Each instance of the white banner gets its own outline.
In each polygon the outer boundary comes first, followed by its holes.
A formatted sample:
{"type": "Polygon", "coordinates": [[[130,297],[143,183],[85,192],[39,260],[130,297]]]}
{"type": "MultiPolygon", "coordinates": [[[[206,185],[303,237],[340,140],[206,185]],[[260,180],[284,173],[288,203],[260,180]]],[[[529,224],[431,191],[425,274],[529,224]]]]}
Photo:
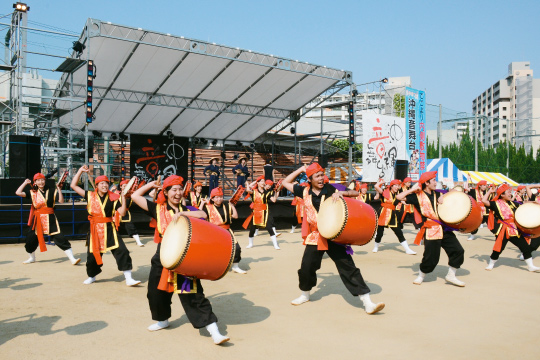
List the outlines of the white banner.
{"type": "Polygon", "coordinates": [[[407,160],[406,148],[405,123],[405,118],[369,113],[363,115],[362,119],[363,125],[363,176],[362,180],[365,182],[375,182],[382,178],[387,182],[391,181],[394,177],[395,160],[407,160]]]}

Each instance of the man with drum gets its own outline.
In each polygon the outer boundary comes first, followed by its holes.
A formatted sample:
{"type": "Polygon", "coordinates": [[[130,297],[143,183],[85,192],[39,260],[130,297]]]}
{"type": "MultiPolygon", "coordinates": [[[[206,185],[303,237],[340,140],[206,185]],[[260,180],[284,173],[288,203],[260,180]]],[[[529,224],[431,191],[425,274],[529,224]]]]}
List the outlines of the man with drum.
{"type": "Polygon", "coordinates": [[[203,184],[198,181],[193,185],[194,191],[189,192],[190,199],[190,205],[200,210],[202,201],[206,199],[207,197],[203,195],[202,194],[202,185],[203,184]]]}
{"type": "Polygon", "coordinates": [[[171,315],[171,300],[174,293],[178,293],[182,305],[188,319],[195,329],[199,329],[205,327],[210,333],[215,344],[221,344],[230,340],[229,337],[221,335],[217,326],[217,318],[213,311],[209,300],[205,297],[200,279],[189,278],[165,269],[162,265],[160,258],[161,240],[169,224],[180,216],[200,218],[206,219],[207,215],[203,210],[191,211],[181,204],[183,193],[183,178],[176,175],[171,175],[163,182],[162,191],[158,196],[157,203],[147,200],[143,195],[151,190],[160,187],[154,180],[136,191],[132,196],[133,201],[149,214],[157,223],[156,230],[159,235],[157,239],[158,244],[156,252],[152,258],[148,284],[148,291],[147,296],[152,317],[157,323],[148,326],[148,331],[157,331],[169,327],[169,319],[171,315]]]}
{"type": "MultiPolygon", "coordinates": [[[[130,210],[129,210],[133,202],[130,196],[127,194],[125,198],[127,202],[126,209],[126,215],[121,218],[121,225],[124,225],[126,231],[128,235],[134,239],[139,247],[143,247],[145,245],[141,241],[136,227],[132,221],[130,210]]],[[[121,180],[120,184],[120,193],[122,193],[130,180],[126,179],[122,181],[121,180]]],[[[119,201],[122,203],[124,197],[120,197],[119,201]]]]}
{"type": "Polygon", "coordinates": [[[487,208],[491,210],[489,223],[494,223],[495,219],[497,220],[496,224],[494,228],[496,236],[496,240],[493,249],[488,266],[484,269],[491,271],[508,242],[510,242],[520,249],[530,272],[540,272],[540,268],[535,266],[533,263],[531,248],[521,232],[517,227],[515,221],[515,213],[520,204],[511,200],[512,196],[511,187],[507,184],[502,184],[497,190],[490,188],[483,197],[483,203],[487,208]],[[496,193],[496,194],[490,202],[491,195],[496,193]]]}
{"type": "MultiPolygon", "coordinates": [[[[464,192],[469,195],[474,199],[475,199],[482,209],[483,217],[483,223],[487,224],[488,216],[488,212],[485,206],[482,201],[483,197],[485,194],[488,187],[487,181],[483,180],[478,182],[476,187],[472,189],[469,189],[468,182],[464,182],[464,192]]],[[[475,235],[478,231],[478,229],[471,233],[467,240],[475,240],[475,235]]],[[[480,225],[480,228],[484,226],[480,225]]]]}
{"type": "Polygon", "coordinates": [[[232,170],[233,174],[237,176],[237,187],[241,185],[245,187],[245,183],[249,175],[249,170],[246,164],[247,164],[247,158],[245,157],[241,157],[238,162],[238,166],[237,164],[232,170]]]}
{"type": "Polygon", "coordinates": [[[397,195],[396,198],[401,201],[405,199],[407,203],[415,206],[416,210],[420,212],[421,218],[421,227],[415,239],[415,244],[420,245],[421,241],[424,240],[424,252],[418,276],[412,283],[419,285],[423,282],[425,275],[432,272],[439,262],[441,249],[444,249],[449,259],[449,271],[445,278],[446,281],[454,285],[461,287],[465,286],[465,283],[456,277],[456,271],[460,268],[464,261],[464,250],[453,231],[445,231],[441,223],[437,211],[438,204],[443,204],[443,196],[435,191],[437,185],[436,180],[437,171],[432,171],[423,173],[420,178],[418,183],[409,189],[397,195]]]}
{"type": "Polygon", "coordinates": [[[309,225],[309,233],[305,238],[304,244],[306,245],[298,275],[299,279],[299,287],[302,292],[300,296],[292,301],[292,305],[300,305],[309,301],[311,289],[316,285],[317,281],[316,273],[320,268],[324,252],[328,255],[335,263],[343,283],[353,296],[358,296],[363,303],[366,313],[373,314],[384,309],[385,303],[373,303],[370,298],[370,290],[363,278],[360,271],[355,265],[351,255],[347,251],[345,246],[323,238],[319,233],[317,225],[317,215],[321,204],[325,199],[331,197],[335,201],[344,196],[357,197],[359,192],[353,190],[339,191],[334,187],[328,184],[324,184],[324,169],[317,163],[312,163],[309,167],[303,166],[287,176],[282,185],[296,196],[304,198],[305,216],[304,220],[309,225]],[[294,179],[304,171],[310,182],[310,187],[305,187],[293,184],[294,179]]]}
{"type": "Polygon", "coordinates": [[[47,251],[44,235],[49,235],[54,242],[60,249],[64,251],[73,265],[78,265],[81,259],[74,257],[70,242],[64,236],[61,232],[59,224],[54,212],[55,202],[63,203],[64,199],[61,191],[60,184],[53,190],[46,184],[45,176],[41,173],[36,173],[33,178],[34,186],[32,189],[24,189],[33,183],[27,178],[16,191],[16,195],[25,198],[30,198],[32,202],[30,215],[28,225],[33,227],[28,232],[26,238],[25,249],[30,257],[22,264],[28,264],[36,262],[35,252],[39,245],[41,252],[47,251]]]}
{"type": "Polygon", "coordinates": [[[88,172],[89,168],[86,166],[81,167],[73,178],[71,183],[71,187],[77,194],[86,199],[87,203],[87,210],[89,214],[90,228],[87,238],[87,255],[86,270],[88,277],[83,283],[87,285],[94,283],[98,274],[101,273],[103,264],[101,254],[110,250],[116,261],[118,270],[123,271],[127,286],[136,286],[141,282],[132,278],[132,260],[123,240],[117,232],[121,217],[126,215],[126,202],[124,197],[122,204],[118,201],[119,196],[109,191],[109,179],[104,175],[97,177],[95,181],[96,191],[86,191],[77,185],[80,177],[83,172],[88,172]]]}
{"type": "Polygon", "coordinates": [[[401,181],[397,179],[391,181],[388,188],[383,191],[380,186],[385,181],[381,179],[378,183],[375,184],[375,188],[381,197],[381,206],[378,219],[378,224],[374,247],[372,251],[377,253],[385,228],[390,228],[394,233],[407,254],[412,255],[416,255],[416,252],[410,249],[402,231],[402,225],[398,210],[396,209],[396,205],[403,205],[401,200],[395,199],[400,187],[401,181]]]}
{"type": "MultiPolygon", "coordinates": [[[[205,203],[202,209],[207,215],[209,222],[225,229],[230,232],[234,238],[234,233],[231,228],[232,219],[238,219],[238,215],[235,206],[229,202],[223,203],[223,190],[219,187],[212,189],[209,201],[205,203]]],[[[238,242],[236,242],[235,253],[231,270],[237,273],[246,274],[247,272],[239,267],[239,263],[241,260],[241,248],[238,242]]]]}
{"type": "Polygon", "coordinates": [[[275,202],[278,194],[271,191],[266,191],[265,188],[266,183],[263,176],[260,176],[257,180],[249,185],[245,190],[251,195],[252,201],[251,208],[253,209],[252,213],[245,221],[243,225],[244,229],[250,228],[248,239],[249,242],[247,248],[253,248],[253,239],[257,228],[265,228],[268,232],[271,238],[273,245],[276,250],[281,250],[277,242],[277,237],[273,227],[273,223],[269,208],[269,201],[275,202]]]}
{"type": "Polygon", "coordinates": [[[208,166],[204,169],[204,173],[208,176],[209,176],[209,193],[211,193],[213,189],[218,187],[219,186],[219,182],[220,170],[218,165],[217,164],[218,158],[214,157],[210,159],[210,165],[208,166]]]}

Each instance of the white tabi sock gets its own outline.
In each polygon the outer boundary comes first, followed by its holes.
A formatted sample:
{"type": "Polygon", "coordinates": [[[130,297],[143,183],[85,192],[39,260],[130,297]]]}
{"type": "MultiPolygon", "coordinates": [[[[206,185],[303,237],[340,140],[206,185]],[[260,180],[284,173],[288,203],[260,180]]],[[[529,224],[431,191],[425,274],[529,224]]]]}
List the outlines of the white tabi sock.
{"type": "Polygon", "coordinates": [[[373,252],[375,253],[378,252],[379,244],[380,243],[375,242],[374,245],[374,247],[372,251],[373,252]]]}
{"type": "Polygon", "coordinates": [[[406,254],[412,255],[416,255],[416,252],[415,252],[409,248],[409,247],[406,241],[404,241],[400,243],[406,252],[406,254]]]}
{"type": "Polygon", "coordinates": [[[310,297],[310,291],[302,291],[300,296],[292,301],[291,304],[297,306],[309,301],[310,297]]]}
{"type": "Polygon", "coordinates": [[[271,239],[275,249],[278,250],[280,250],[280,246],[279,248],[277,241],[277,237],[274,235],[275,236],[271,236],[271,239]]]}
{"type": "Polygon", "coordinates": [[[253,239],[254,238],[250,237],[248,239],[248,246],[247,244],[246,248],[252,248],[253,246],[253,239]]]}
{"type": "Polygon", "coordinates": [[[230,338],[221,334],[219,331],[218,327],[216,322],[206,326],[206,328],[210,334],[213,340],[216,345],[219,345],[226,342],[230,340],[230,338]]]}
{"type": "Polygon", "coordinates": [[[533,263],[533,261],[532,256],[531,258],[525,259],[525,261],[528,267],[528,270],[532,272],[539,272],[540,270],[540,268],[535,266],[533,263]]]}
{"type": "Polygon", "coordinates": [[[465,282],[461,281],[462,280],[457,279],[456,274],[457,268],[456,268],[449,266],[449,270],[448,273],[445,278],[446,281],[450,282],[450,283],[459,287],[463,287],[465,286],[465,282]]]}
{"type": "Polygon", "coordinates": [[[244,270],[239,267],[239,263],[233,263],[233,265],[231,269],[233,271],[237,273],[244,274],[245,274],[248,272],[244,270]]]}
{"type": "Polygon", "coordinates": [[[126,285],[129,286],[135,286],[141,283],[141,281],[135,280],[132,277],[132,275],[131,270],[125,270],[127,271],[123,271],[126,281],[126,285]]]}
{"type": "Polygon", "coordinates": [[[36,261],[35,252],[31,252],[33,253],[28,253],[29,257],[26,261],[23,262],[23,264],[27,264],[34,263],[36,261]]]}
{"type": "Polygon", "coordinates": [[[292,228],[290,232],[290,233],[294,233],[294,232],[296,228],[296,226],[292,226],[292,228]]]}
{"type": "Polygon", "coordinates": [[[374,314],[384,309],[385,305],[384,303],[378,303],[376,304],[371,301],[369,293],[366,294],[358,296],[363,303],[364,307],[364,308],[367,314],[374,314]]]}
{"type": "Polygon", "coordinates": [[[169,323],[168,319],[163,321],[158,321],[157,323],[150,325],[147,329],[150,331],[156,331],[169,327],[169,323]]]}
{"type": "Polygon", "coordinates": [[[74,257],[72,249],[71,248],[67,250],[64,251],[73,265],[76,265],[81,261],[80,258],[77,259],[74,257]]]}
{"type": "Polygon", "coordinates": [[[497,261],[498,260],[494,260],[490,258],[488,266],[484,269],[490,271],[494,268],[494,266],[497,261]]]}
{"type": "Polygon", "coordinates": [[[413,284],[419,285],[422,284],[423,281],[425,276],[425,275],[426,274],[421,271],[419,271],[418,276],[413,282],[413,284]]]}
{"type": "Polygon", "coordinates": [[[139,236],[140,235],[137,234],[133,235],[133,240],[134,238],[138,246],[143,247],[144,245],[141,241],[139,236]]]}

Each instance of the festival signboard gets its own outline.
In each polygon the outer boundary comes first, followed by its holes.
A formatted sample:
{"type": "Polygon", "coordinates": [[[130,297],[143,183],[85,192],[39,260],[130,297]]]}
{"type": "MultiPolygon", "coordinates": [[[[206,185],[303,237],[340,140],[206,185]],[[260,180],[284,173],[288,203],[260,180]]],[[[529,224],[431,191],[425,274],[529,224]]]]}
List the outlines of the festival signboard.
{"type": "Polygon", "coordinates": [[[407,156],[406,152],[405,119],[398,117],[371,113],[367,113],[362,115],[363,129],[363,181],[368,182],[376,182],[382,177],[387,183],[394,178],[394,169],[396,160],[405,160],[407,156]]]}
{"type": "Polygon", "coordinates": [[[406,147],[407,159],[409,162],[409,175],[413,180],[417,181],[422,173],[426,171],[427,156],[426,137],[426,124],[425,101],[425,92],[407,87],[405,97],[406,135],[406,147]]]}

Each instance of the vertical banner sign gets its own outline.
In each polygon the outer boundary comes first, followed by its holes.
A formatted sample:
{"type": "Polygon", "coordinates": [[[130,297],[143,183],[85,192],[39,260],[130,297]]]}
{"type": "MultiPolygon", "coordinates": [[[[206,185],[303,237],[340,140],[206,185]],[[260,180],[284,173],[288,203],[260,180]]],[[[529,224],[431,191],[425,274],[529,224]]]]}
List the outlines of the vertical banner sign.
{"type": "Polygon", "coordinates": [[[391,181],[394,177],[395,165],[396,160],[407,160],[406,145],[405,122],[404,118],[370,113],[362,115],[363,127],[363,181],[368,182],[375,182],[382,178],[387,182],[391,181]]]}
{"type": "Polygon", "coordinates": [[[409,162],[409,176],[414,180],[418,180],[421,174],[425,172],[426,164],[426,145],[425,112],[425,92],[407,87],[405,97],[406,134],[406,148],[407,158],[409,162]]]}
{"type": "Polygon", "coordinates": [[[141,181],[144,180],[148,182],[157,179],[157,176],[161,175],[165,178],[173,174],[181,176],[186,180],[188,179],[188,158],[189,138],[177,137],[170,139],[166,136],[144,135],[133,135],[130,136],[130,172],[132,176],[137,176],[141,181]]]}

